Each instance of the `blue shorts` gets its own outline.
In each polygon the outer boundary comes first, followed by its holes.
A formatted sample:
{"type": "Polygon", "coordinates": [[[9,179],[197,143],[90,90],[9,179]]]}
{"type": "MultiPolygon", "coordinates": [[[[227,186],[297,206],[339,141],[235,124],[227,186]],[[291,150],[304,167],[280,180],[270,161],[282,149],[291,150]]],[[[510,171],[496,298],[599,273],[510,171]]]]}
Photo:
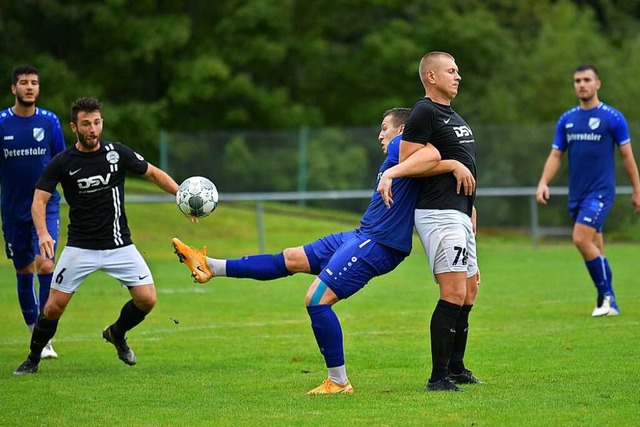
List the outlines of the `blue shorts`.
{"type": "Polygon", "coordinates": [[[351,231],[336,233],[326,236],[312,243],[302,246],[309,261],[310,267],[310,273],[317,276],[326,266],[331,258],[335,253],[346,241],[355,236],[355,230],[351,230],[351,231]]]}
{"type": "MultiPolygon", "coordinates": [[[[34,260],[36,255],[40,254],[38,238],[35,227],[32,222],[21,222],[13,224],[3,224],[3,232],[5,243],[5,249],[8,259],[11,259],[16,270],[21,269],[31,264],[34,260]]],[[[54,248],[55,253],[59,236],[59,214],[47,214],[46,220],[49,233],[55,242],[54,248]]]]}
{"type": "Polygon", "coordinates": [[[313,269],[320,262],[323,266],[318,276],[341,300],[349,297],[364,287],[374,277],[385,274],[393,270],[405,259],[408,254],[393,248],[375,242],[369,238],[355,231],[351,231],[328,236],[304,247],[313,269]],[[309,249],[319,249],[318,252],[312,252],[315,258],[313,262],[309,256],[309,249]]]}
{"type": "Polygon", "coordinates": [[[579,223],[594,228],[597,232],[601,233],[607,216],[613,204],[613,198],[610,198],[598,193],[594,193],[587,196],[578,204],[572,208],[570,207],[569,212],[574,223],[579,223]]]}

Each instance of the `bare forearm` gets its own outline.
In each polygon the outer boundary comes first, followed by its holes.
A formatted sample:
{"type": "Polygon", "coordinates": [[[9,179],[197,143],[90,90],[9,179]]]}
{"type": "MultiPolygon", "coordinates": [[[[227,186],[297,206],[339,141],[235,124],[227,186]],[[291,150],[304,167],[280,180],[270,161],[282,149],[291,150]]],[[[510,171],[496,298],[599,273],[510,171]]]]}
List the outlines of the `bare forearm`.
{"type": "Polygon", "coordinates": [[[427,173],[438,165],[440,158],[439,152],[432,145],[428,145],[416,151],[410,156],[408,158],[397,165],[385,171],[385,176],[391,179],[401,177],[415,177],[426,176],[427,173]]]}
{"type": "Polygon", "coordinates": [[[33,222],[36,229],[37,236],[40,236],[48,233],[46,222],[46,209],[47,203],[51,196],[51,194],[45,192],[40,190],[35,190],[34,197],[31,208],[31,213],[33,222]]]}
{"type": "Polygon", "coordinates": [[[175,195],[178,189],[178,185],[172,177],[162,170],[150,164],[149,163],[149,168],[144,176],[155,184],[160,188],[166,192],[175,195]]]}
{"type": "Polygon", "coordinates": [[[438,175],[446,173],[450,173],[454,172],[456,166],[459,162],[455,160],[449,159],[445,159],[447,160],[442,160],[437,163],[434,167],[427,171],[423,174],[419,175],[415,175],[412,177],[431,176],[438,175]]]}
{"type": "Polygon", "coordinates": [[[636,162],[632,155],[623,157],[623,166],[626,172],[629,177],[631,184],[636,192],[640,191],[640,181],[638,169],[636,162]]]}
{"type": "Polygon", "coordinates": [[[546,161],[543,170],[539,183],[547,185],[556,174],[561,166],[561,160],[558,156],[550,155],[546,161]]]}

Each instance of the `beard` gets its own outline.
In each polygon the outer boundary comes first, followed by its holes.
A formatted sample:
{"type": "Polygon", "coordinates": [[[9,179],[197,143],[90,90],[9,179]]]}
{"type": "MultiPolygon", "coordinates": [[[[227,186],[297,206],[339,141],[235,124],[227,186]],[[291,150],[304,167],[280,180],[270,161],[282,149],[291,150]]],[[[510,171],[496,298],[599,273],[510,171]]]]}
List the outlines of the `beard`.
{"type": "Polygon", "coordinates": [[[35,102],[36,98],[34,98],[34,101],[25,101],[24,97],[17,96],[19,97],[16,98],[18,103],[21,107],[24,107],[29,108],[35,105],[35,102]]]}
{"type": "Polygon", "coordinates": [[[77,137],[78,141],[83,148],[87,150],[91,150],[95,149],[100,142],[101,138],[101,134],[95,135],[97,136],[90,141],[87,141],[87,136],[80,133],[77,133],[77,137]]]}

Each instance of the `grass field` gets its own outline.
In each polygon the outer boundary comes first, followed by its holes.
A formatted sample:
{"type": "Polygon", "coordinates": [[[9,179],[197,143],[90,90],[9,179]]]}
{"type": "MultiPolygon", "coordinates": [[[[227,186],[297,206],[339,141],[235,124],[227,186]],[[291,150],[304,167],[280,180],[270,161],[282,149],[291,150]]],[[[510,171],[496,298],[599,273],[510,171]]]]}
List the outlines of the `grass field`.
{"type": "MultiPolygon", "coordinates": [[[[169,243],[174,234],[192,245],[209,244],[211,255],[234,258],[257,250],[254,212],[248,207],[222,204],[214,215],[194,225],[183,219],[172,204],[148,205],[136,204],[127,207],[135,241],[151,266],[158,290],[158,305],[144,323],[129,333],[129,342],[139,358],[137,366],[129,367],[118,360],[114,348],[101,339],[101,330],[115,319],[128,295],[114,280],[99,272],[89,278],[74,298],[61,321],[54,343],[61,359],[41,362],[39,373],[15,378],[12,373],[28,353],[28,336],[18,307],[12,269],[6,258],[0,261],[0,426],[64,425],[83,426],[335,426],[619,426],[640,425],[640,289],[637,270],[638,246],[612,244],[608,246],[622,316],[594,319],[589,316],[595,301],[593,288],[576,250],[568,242],[532,248],[528,240],[478,236],[482,280],[480,295],[472,313],[467,364],[487,385],[465,387],[465,393],[424,393],[430,365],[428,326],[437,295],[418,242],[412,255],[394,272],[371,282],[365,290],[335,307],[344,329],[348,373],[357,393],[351,396],[305,396],[306,391],[318,385],[327,374],[317,349],[304,306],[304,295],[311,278],[303,275],[267,282],[219,278],[204,286],[192,284],[186,268],[178,263],[169,243]]],[[[272,252],[356,225],[357,217],[310,217],[297,210],[295,215],[269,211],[266,217],[267,249],[272,252]]]]}

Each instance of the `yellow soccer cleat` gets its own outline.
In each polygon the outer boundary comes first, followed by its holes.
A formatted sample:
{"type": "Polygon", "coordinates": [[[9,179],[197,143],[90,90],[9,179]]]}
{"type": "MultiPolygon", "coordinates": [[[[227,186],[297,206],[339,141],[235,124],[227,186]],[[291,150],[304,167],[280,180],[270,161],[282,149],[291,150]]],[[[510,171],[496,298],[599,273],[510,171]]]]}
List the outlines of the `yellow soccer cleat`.
{"type": "Polygon", "coordinates": [[[354,390],[352,386],[349,381],[343,385],[338,384],[334,382],[329,379],[325,379],[321,385],[307,392],[308,395],[331,394],[340,394],[338,393],[347,394],[353,394],[354,390]]]}
{"type": "Polygon", "coordinates": [[[206,256],[207,247],[205,245],[201,251],[191,247],[183,243],[177,238],[173,238],[172,243],[174,250],[178,257],[181,263],[185,263],[191,271],[191,274],[195,281],[199,283],[205,283],[214,277],[212,272],[207,265],[206,256]]]}

